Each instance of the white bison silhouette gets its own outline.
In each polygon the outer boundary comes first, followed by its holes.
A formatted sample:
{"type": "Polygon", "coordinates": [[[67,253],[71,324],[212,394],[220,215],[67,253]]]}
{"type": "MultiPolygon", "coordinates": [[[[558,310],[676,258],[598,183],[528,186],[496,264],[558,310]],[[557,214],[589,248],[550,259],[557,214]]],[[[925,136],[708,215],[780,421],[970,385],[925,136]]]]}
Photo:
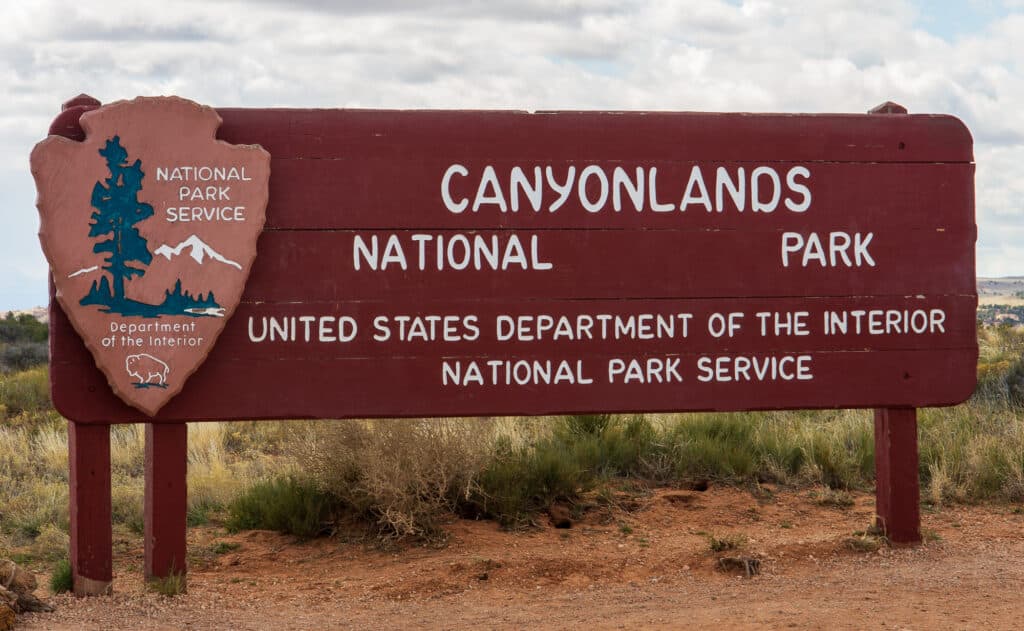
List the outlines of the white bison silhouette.
{"type": "Polygon", "coordinates": [[[160,386],[166,385],[166,381],[169,370],[169,366],[161,360],[151,355],[142,353],[130,355],[126,357],[126,369],[129,375],[137,379],[139,384],[148,384],[153,383],[160,386]]]}

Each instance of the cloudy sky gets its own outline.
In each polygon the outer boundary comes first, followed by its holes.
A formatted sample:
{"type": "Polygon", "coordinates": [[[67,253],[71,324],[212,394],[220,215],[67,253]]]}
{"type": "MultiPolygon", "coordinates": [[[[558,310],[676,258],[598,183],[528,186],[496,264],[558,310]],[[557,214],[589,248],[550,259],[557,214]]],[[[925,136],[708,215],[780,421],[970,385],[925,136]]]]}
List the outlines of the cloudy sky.
{"type": "Polygon", "coordinates": [[[142,95],[176,94],[214,106],[272,107],[455,108],[686,110],[773,112],[860,112],[889,99],[915,112],[949,113],[964,119],[974,135],[977,169],[978,273],[983,276],[1024,274],[1024,0],[810,0],[803,2],[752,0],[389,0],[103,1],[38,1],[1,3],[0,66],[6,96],[0,102],[0,308],[26,308],[46,302],[46,266],[36,239],[38,223],[28,159],[33,144],[42,139],[61,102],[83,91],[105,102],[142,95]]]}

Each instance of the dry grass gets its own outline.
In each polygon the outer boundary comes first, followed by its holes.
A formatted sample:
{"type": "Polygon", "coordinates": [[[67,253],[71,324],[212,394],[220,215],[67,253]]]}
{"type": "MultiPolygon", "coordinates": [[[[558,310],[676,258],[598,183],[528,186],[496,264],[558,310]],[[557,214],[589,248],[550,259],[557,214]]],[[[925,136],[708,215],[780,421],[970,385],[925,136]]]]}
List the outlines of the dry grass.
{"type": "Polygon", "coordinates": [[[720,536],[712,535],[707,535],[709,549],[713,552],[721,552],[741,549],[746,545],[748,540],[747,536],[741,533],[732,533],[720,536]]]}
{"type": "Polygon", "coordinates": [[[870,553],[879,550],[886,541],[884,538],[868,533],[854,533],[854,535],[844,539],[843,546],[847,549],[856,552],[870,553]]]}
{"type": "Polygon", "coordinates": [[[15,373],[5,374],[0,372],[0,422],[10,425],[15,425],[34,422],[34,416],[51,411],[51,403],[49,393],[49,375],[47,367],[39,367],[15,373]]]}
{"type": "Polygon", "coordinates": [[[168,576],[161,578],[154,578],[149,580],[147,586],[151,590],[163,596],[170,597],[178,596],[187,592],[187,586],[185,574],[172,572],[168,576]]]}
{"type": "MultiPolygon", "coordinates": [[[[59,420],[55,422],[46,410],[37,411],[31,419],[25,411],[19,412],[18,422],[0,426],[0,547],[34,558],[52,560],[67,552],[68,506],[67,424],[59,420]]],[[[189,431],[189,468],[188,477],[190,516],[203,516],[220,511],[253,481],[292,466],[285,456],[254,452],[254,446],[273,432],[280,433],[279,424],[227,423],[190,424],[189,431]]],[[[143,425],[117,425],[111,431],[112,516],[116,527],[141,534],[143,525],[144,457],[145,430],[143,425]]],[[[280,451],[279,439],[272,446],[280,451]]]]}
{"type": "MultiPolygon", "coordinates": [[[[189,425],[188,472],[189,505],[191,510],[221,510],[245,488],[254,481],[291,466],[286,459],[265,454],[245,447],[238,451],[228,448],[232,440],[236,441],[250,429],[257,433],[261,429],[257,423],[200,423],[189,425]]],[[[242,443],[236,442],[236,449],[242,443]]]]}
{"type": "Polygon", "coordinates": [[[144,452],[145,438],[144,425],[116,425],[111,428],[111,439],[110,443],[111,455],[111,467],[113,473],[119,473],[132,478],[138,477],[144,474],[144,452]]]}
{"type": "Polygon", "coordinates": [[[819,505],[833,508],[846,509],[853,507],[855,503],[852,495],[847,491],[839,489],[832,489],[827,487],[823,487],[811,492],[810,496],[813,501],[819,505]]]}
{"type": "Polygon", "coordinates": [[[55,561],[68,557],[69,545],[69,537],[67,533],[53,524],[47,524],[42,527],[40,534],[35,539],[32,544],[31,550],[34,557],[51,561],[55,561]]]}
{"type": "Polygon", "coordinates": [[[491,420],[439,419],[398,419],[379,421],[343,421],[306,424],[294,432],[294,452],[300,468],[312,478],[319,488],[330,493],[355,512],[369,515],[384,534],[405,537],[435,538],[439,535],[441,522],[476,492],[478,474],[490,460],[497,424],[491,420]]]}

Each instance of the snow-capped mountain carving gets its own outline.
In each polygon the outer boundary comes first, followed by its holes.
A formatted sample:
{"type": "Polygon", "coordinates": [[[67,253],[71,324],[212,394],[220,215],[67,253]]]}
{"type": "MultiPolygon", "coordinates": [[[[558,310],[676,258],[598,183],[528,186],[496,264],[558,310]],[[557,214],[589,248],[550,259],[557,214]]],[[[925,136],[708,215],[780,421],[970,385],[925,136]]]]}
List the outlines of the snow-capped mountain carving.
{"type": "Polygon", "coordinates": [[[154,255],[162,255],[168,260],[183,253],[187,249],[189,249],[189,256],[194,260],[201,265],[207,259],[211,259],[234,267],[241,270],[242,266],[238,263],[227,258],[220,254],[196,235],[192,235],[174,247],[165,244],[158,247],[154,250],[154,255]]]}
{"type": "Polygon", "coordinates": [[[68,278],[71,278],[96,271],[99,269],[99,265],[95,265],[90,267],[80,269],[68,275],[68,278]]]}

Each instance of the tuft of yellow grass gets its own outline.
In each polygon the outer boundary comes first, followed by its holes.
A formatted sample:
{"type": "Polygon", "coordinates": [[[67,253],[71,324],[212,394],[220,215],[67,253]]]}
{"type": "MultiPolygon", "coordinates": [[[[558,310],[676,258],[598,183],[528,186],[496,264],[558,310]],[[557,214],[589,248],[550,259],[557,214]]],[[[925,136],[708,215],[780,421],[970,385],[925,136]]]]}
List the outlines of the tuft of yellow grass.
{"type": "Polygon", "coordinates": [[[67,479],[68,469],[68,444],[66,430],[62,430],[55,427],[42,427],[31,439],[30,453],[38,468],[39,472],[48,477],[52,477],[56,479],[67,479]]]}
{"type": "Polygon", "coordinates": [[[292,471],[295,463],[290,456],[280,454],[281,449],[282,422],[234,422],[230,423],[189,423],[188,461],[189,508],[196,510],[221,510],[246,488],[256,481],[292,471]]]}
{"type": "Polygon", "coordinates": [[[127,425],[116,425],[111,428],[110,447],[111,467],[113,472],[132,478],[144,475],[144,461],[145,431],[143,425],[129,424],[127,425]]]}

